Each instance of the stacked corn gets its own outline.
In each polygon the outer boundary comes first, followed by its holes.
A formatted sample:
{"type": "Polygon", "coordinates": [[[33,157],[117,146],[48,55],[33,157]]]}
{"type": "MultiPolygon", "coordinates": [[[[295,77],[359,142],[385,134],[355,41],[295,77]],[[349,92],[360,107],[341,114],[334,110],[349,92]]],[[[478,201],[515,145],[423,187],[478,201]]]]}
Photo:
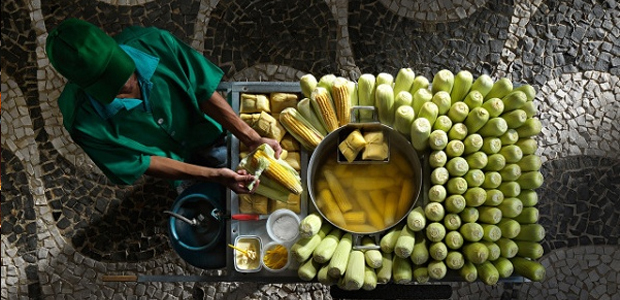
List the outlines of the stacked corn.
{"type": "Polygon", "coordinates": [[[277,140],[280,144],[283,150],[279,159],[275,159],[273,149],[264,145],[251,152],[245,145],[241,143],[239,156],[240,160],[238,168],[247,170],[260,177],[260,183],[254,194],[239,194],[239,209],[241,213],[248,213],[267,214],[279,208],[287,208],[299,213],[301,209],[300,202],[300,196],[302,189],[299,174],[301,162],[301,146],[295,137],[289,134],[279,119],[286,109],[297,106],[299,102],[297,93],[272,92],[267,94],[256,94],[244,93],[240,94],[239,112],[240,118],[256,131],[259,135],[277,140]]]}
{"type": "MultiPolygon", "coordinates": [[[[316,277],[320,282],[337,285],[349,289],[372,289],[378,283],[393,281],[397,283],[420,282],[443,279],[451,269],[469,283],[479,279],[490,286],[502,279],[516,274],[537,282],[545,278],[545,268],[537,261],[544,253],[540,241],[545,237],[545,230],[538,222],[538,196],[536,189],[542,185],[541,160],[537,153],[537,136],[542,128],[535,100],[536,90],[529,84],[514,86],[509,78],[500,78],[495,81],[488,75],[481,75],[475,80],[470,72],[463,70],[455,74],[445,69],[435,73],[431,81],[423,76],[416,76],[410,68],[402,68],[395,77],[385,73],[360,75],[357,88],[359,105],[375,105],[381,122],[391,126],[409,139],[415,149],[426,156],[431,167],[430,186],[426,198],[408,214],[406,223],[395,226],[381,237],[380,246],[381,266],[376,268],[379,258],[351,248],[348,234],[339,232],[309,235],[318,242],[305,244],[306,239],[300,240],[302,249],[317,247],[328,237],[333,249],[347,253],[332,256],[338,262],[320,263],[303,255],[298,258],[303,263],[299,270],[300,278],[308,280],[316,277]],[[336,271],[331,265],[341,266],[336,271]]],[[[361,119],[370,117],[360,112],[361,119]]]]}

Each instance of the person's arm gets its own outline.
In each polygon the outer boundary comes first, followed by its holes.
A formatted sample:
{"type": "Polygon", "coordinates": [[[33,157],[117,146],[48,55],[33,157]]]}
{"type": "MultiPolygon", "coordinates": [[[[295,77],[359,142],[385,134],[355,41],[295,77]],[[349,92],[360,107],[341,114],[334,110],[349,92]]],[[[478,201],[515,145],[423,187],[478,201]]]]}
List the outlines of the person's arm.
{"type": "Polygon", "coordinates": [[[150,164],[145,174],[151,176],[163,179],[173,180],[194,179],[205,181],[212,181],[223,185],[231,189],[236,193],[248,193],[252,192],[245,187],[254,180],[254,176],[248,174],[243,170],[236,172],[227,168],[211,168],[187,163],[164,157],[156,156],[151,156],[150,164]]]}
{"type": "Polygon", "coordinates": [[[252,150],[264,143],[269,144],[274,150],[276,154],[276,158],[278,158],[283,150],[277,140],[262,137],[236,114],[224,97],[217,92],[214,92],[210,99],[201,103],[200,107],[203,112],[211,117],[234,135],[244,144],[252,150]]]}

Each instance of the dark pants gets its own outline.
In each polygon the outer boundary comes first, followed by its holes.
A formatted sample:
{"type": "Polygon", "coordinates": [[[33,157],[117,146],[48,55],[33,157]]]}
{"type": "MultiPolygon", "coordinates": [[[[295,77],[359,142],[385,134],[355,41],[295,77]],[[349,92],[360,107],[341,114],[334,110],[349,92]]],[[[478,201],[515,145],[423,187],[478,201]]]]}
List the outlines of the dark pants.
{"type": "Polygon", "coordinates": [[[203,150],[196,151],[188,161],[188,163],[199,165],[207,167],[217,168],[228,167],[228,158],[227,137],[224,133],[220,138],[219,137],[213,145],[203,150]]]}

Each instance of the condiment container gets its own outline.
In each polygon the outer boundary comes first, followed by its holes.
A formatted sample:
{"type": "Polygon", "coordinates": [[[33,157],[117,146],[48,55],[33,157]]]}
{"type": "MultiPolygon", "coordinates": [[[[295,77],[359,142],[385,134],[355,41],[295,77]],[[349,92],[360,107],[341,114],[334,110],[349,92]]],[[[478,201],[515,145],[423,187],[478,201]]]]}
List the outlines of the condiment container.
{"type": "Polygon", "coordinates": [[[285,244],[289,244],[295,241],[298,237],[300,220],[299,216],[291,210],[282,208],[272,212],[267,220],[266,225],[267,232],[269,236],[273,241],[285,244]]]}
{"type": "Polygon", "coordinates": [[[255,252],[255,256],[253,259],[235,249],[234,248],[233,252],[235,271],[243,273],[251,273],[260,271],[262,267],[261,261],[261,257],[262,243],[260,237],[253,235],[241,235],[236,237],[235,241],[234,246],[238,248],[247,250],[251,250],[255,252]]]}
{"type": "Polygon", "coordinates": [[[290,248],[287,246],[278,242],[273,241],[266,244],[262,249],[261,264],[265,269],[271,272],[280,272],[286,270],[289,266],[291,262],[291,255],[290,248]],[[285,258],[286,262],[282,264],[281,268],[271,268],[264,262],[268,257],[275,260],[276,262],[281,259],[285,258]],[[281,251],[286,251],[286,253],[275,251],[277,252],[272,252],[279,246],[284,247],[279,249],[283,250],[281,251]]]}

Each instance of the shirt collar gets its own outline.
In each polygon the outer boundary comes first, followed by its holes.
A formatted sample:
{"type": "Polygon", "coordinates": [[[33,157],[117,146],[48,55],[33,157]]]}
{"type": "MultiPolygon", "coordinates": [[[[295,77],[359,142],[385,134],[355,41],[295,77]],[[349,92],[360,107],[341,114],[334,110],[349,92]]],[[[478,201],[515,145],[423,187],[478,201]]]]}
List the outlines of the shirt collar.
{"type": "Polygon", "coordinates": [[[105,105],[97,101],[93,98],[89,96],[89,99],[91,103],[100,116],[105,119],[112,117],[122,109],[130,110],[144,104],[143,110],[150,111],[150,107],[148,103],[148,98],[152,85],[151,78],[155,72],[159,62],[159,58],[148,54],[132,47],[125,45],[119,45],[133,60],[136,66],[136,72],[144,100],[129,98],[116,98],[109,104],[105,105]]]}

